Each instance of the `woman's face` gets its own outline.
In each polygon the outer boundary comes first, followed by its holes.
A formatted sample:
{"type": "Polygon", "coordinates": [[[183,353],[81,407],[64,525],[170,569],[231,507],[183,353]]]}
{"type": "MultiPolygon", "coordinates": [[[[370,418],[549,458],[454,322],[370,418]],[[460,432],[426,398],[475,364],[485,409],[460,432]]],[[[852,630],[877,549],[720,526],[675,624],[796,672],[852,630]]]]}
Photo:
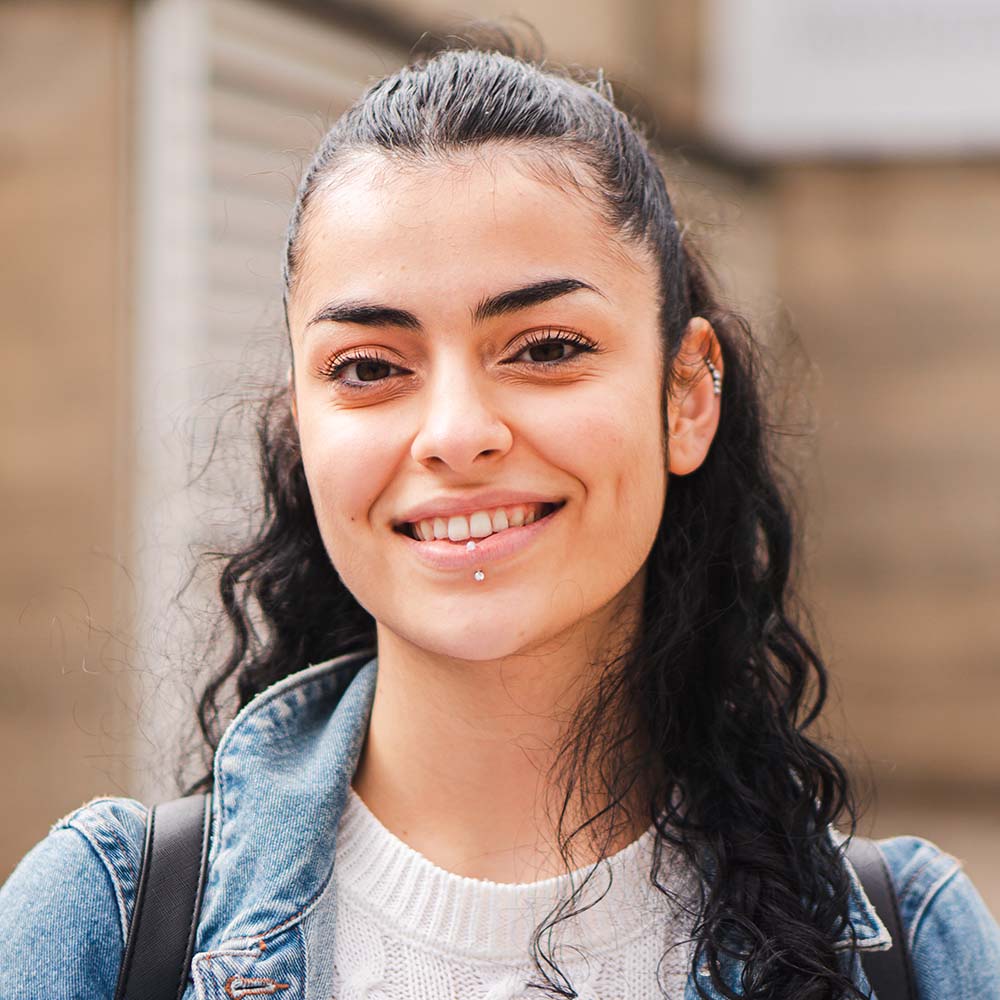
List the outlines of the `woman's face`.
{"type": "Polygon", "coordinates": [[[619,239],[600,218],[592,196],[537,180],[511,153],[497,152],[458,164],[394,165],[373,156],[354,163],[315,197],[301,237],[302,258],[289,307],[294,363],[294,402],[306,476],[324,544],[341,578],[384,631],[433,654],[484,661],[541,648],[583,620],[611,622],[624,599],[640,596],[644,564],[656,534],[665,498],[657,278],[652,259],[619,239]]]}

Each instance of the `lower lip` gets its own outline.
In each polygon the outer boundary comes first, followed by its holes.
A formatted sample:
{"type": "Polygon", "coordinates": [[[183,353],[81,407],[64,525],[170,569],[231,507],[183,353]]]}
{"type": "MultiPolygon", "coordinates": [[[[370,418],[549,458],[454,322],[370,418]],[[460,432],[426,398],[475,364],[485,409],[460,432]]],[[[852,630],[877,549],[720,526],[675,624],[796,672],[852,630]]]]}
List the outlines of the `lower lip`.
{"type": "Polygon", "coordinates": [[[421,541],[397,532],[400,538],[409,545],[417,557],[432,568],[446,570],[472,569],[510,556],[526,548],[545,531],[550,524],[560,513],[563,507],[559,507],[551,513],[529,525],[509,528],[480,539],[471,539],[476,545],[474,550],[467,550],[468,539],[457,543],[446,540],[421,541]]]}

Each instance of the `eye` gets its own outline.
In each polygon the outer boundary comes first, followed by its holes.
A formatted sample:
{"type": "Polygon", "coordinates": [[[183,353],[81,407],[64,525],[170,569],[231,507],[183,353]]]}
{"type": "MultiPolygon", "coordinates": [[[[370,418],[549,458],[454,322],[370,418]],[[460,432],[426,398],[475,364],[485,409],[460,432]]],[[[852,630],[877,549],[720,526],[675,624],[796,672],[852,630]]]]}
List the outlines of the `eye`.
{"type": "Polygon", "coordinates": [[[363,352],[354,354],[336,355],[327,360],[319,369],[318,374],[322,377],[348,388],[362,388],[384,382],[390,377],[393,370],[405,373],[403,369],[377,354],[363,352]]]}
{"type": "Polygon", "coordinates": [[[573,360],[582,354],[595,351],[596,347],[583,336],[573,331],[562,331],[545,330],[534,332],[528,335],[525,343],[518,355],[504,362],[506,364],[528,363],[551,367],[555,365],[573,360]],[[529,355],[525,362],[521,360],[525,354],[529,355]]]}

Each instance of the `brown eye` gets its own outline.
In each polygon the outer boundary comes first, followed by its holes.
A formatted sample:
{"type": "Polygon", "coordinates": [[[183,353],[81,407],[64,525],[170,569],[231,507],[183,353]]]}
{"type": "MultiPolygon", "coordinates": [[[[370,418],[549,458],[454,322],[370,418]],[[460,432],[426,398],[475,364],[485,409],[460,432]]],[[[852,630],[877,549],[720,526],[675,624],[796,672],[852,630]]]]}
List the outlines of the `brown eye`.
{"type": "Polygon", "coordinates": [[[562,360],[564,353],[565,343],[561,341],[551,340],[540,344],[536,344],[529,347],[528,351],[533,361],[542,362],[549,362],[562,360]]]}
{"type": "Polygon", "coordinates": [[[354,390],[364,391],[365,387],[375,387],[392,379],[395,373],[409,374],[406,370],[375,354],[357,354],[333,357],[319,369],[319,375],[347,391],[354,390]]]}
{"type": "Polygon", "coordinates": [[[552,366],[571,361],[582,354],[596,350],[595,346],[580,335],[570,331],[543,331],[531,336],[519,354],[506,363],[525,363],[552,366]]]}
{"type": "Polygon", "coordinates": [[[390,371],[393,366],[386,362],[378,360],[364,360],[353,363],[357,374],[357,381],[367,382],[372,381],[377,381],[388,376],[390,371]]]}

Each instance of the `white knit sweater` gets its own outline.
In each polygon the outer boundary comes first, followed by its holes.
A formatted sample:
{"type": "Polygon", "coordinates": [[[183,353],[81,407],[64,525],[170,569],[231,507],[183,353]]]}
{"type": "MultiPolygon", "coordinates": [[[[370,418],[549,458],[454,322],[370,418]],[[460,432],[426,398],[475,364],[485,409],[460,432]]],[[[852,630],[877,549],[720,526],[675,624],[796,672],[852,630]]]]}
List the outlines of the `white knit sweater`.
{"type": "MultiPolygon", "coordinates": [[[[333,998],[341,1000],[538,1000],[543,994],[525,987],[530,982],[543,982],[530,957],[531,935],[553,906],[582,881],[587,869],[530,884],[505,884],[459,876],[438,867],[389,832],[352,790],[339,829],[334,870],[337,891],[333,998]]],[[[553,940],[555,961],[582,1000],[682,1000],[689,961],[688,920],[649,881],[654,836],[652,828],[600,867],[584,890],[583,901],[594,901],[608,885],[608,869],[613,876],[606,895],[593,908],[557,924],[553,940]],[[669,943],[679,943],[660,964],[669,943]]],[[[685,882],[665,858],[662,878],[685,899],[685,882]]]]}

